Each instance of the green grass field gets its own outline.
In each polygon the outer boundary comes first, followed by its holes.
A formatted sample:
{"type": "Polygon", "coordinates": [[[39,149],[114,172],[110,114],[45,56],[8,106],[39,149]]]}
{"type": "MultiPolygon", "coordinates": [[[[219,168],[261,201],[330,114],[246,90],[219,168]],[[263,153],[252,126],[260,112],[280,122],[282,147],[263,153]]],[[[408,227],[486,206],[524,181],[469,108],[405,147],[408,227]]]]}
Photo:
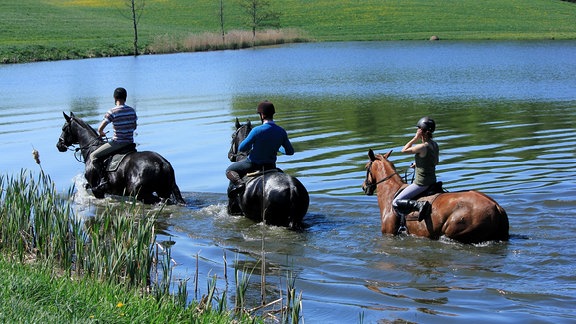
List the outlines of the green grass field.
{"type": "MultiPolygon", "coordinates": [[[[296,28],[311,41],[425,40],[434,34],[445,40],[562,39],[576,39],[576,4],[559,0],[367,0],[344,1],[324,0],[269,0],[270,8],[280,14],[281,28],[296,28]]],[[[2,0],[0,4],[0,62],[8,63],[36,60],[123,55],[132,53],[133,30],[129,16],[130,12],[126,0],[28,0],[12,1],[2,0]]],[[[169,37],[179,39],[206,32],[220,33],[219,0],[147,0],[139,24],[139,45],[144,50],[159,37],[169,37]]],[[[240,8],[240,0],[224,0],[224,25],[226,31],[249,29],[245,22],[247,17],[240,8]]]]}

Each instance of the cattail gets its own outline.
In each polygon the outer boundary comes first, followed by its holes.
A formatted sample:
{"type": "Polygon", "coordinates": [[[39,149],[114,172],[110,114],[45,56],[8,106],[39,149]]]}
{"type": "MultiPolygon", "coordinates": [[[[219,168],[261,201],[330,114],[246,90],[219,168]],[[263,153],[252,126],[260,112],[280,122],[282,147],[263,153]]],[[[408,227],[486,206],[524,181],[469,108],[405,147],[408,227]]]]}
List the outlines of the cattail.
{"type": "Polygon", "coordinates": [[[39,152],[35,149],[33,149],[32,154],[34,159],[36,163],[40,165],[41,161],[40,163],[39,152]]]}

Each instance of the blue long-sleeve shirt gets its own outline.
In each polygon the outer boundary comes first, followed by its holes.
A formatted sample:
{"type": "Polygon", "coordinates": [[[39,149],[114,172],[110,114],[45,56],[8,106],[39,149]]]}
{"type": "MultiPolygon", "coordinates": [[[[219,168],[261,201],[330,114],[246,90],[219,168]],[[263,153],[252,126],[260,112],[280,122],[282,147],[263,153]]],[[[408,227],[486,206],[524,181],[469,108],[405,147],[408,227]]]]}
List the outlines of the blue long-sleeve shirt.
{"type": "Polygon", "coordinates": [[[286,132],[283,128],[277,125],[272,121],[266,121],[265,123],[254,128],[249,134],[241,143],[238,150],[246,152],[252,149],[248,158],[252,163],[262,164],[275,163],[277,159],[277,151],[287,155],[294,155],[294,150],[286,132]]]}

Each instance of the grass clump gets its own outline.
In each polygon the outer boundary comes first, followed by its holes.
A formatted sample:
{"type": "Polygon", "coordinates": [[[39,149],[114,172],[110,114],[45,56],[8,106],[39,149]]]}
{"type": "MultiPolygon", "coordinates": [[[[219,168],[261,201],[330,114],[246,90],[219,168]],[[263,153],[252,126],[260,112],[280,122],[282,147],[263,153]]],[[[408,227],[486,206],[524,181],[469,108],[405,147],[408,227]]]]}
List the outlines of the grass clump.
{"type": "MultiPolygon", "coordinates": [[[[147,213],[143,206],[135,201],[121,201],[118,205],[110,204],[94,218],[82,219],[75,216],[71,203],[73,187],[64,196],[57,194],[53,181],[42,171],[37,178],[25,170],[12,177],[0,175],[0,301],[0,322],[96,322],[195,323],[262,322],[257,312],[270,304],[254,309],[246,309],[245,297],[250,274],[240,277],[238,269],[236,275],[236,301],[233,309],[229,310],[227,304],[227,291],[219,292],[216,288],[217,276],[209,277],[208,292],[197,301],[189,301],[186,280],[179,280],[176,285],[172,279],[172,267],[171,248],[156,241],[155,222],[162,208],[147,213]]],[[[293,280],[287,291],[287,303],[278,309],[259,314],[280,314],[283,323],[298,323],[301,318],[301,295],[295,300],[293,280]]],[[[40,164],[37,153],[34,158],[40,164]]]]}

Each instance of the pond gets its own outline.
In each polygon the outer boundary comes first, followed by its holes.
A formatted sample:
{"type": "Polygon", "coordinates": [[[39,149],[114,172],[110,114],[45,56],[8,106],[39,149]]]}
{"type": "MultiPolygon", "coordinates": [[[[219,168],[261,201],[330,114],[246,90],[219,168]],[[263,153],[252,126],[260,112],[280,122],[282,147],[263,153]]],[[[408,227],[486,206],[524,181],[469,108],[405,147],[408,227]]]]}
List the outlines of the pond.
{"type": "Polygon", "coordinates": [[[228,286],[223,273],[251,272],[251,303],[260,304],[260,261],[265,257],[268,300],[276,299],[289,274],[294,278],[297,291],[302,293],[305,322],[372,322],[401,321],[433,323],[473,321],[477,323],[504,322],[569,322],[576,316],[575,256],[576,156],[574,133],[576,118],[576,41],[484,42],[421,42],[363,42],[296,44],[246,50],[97,59],[0,66],[0,143],[6,155],[0,161],[1,174],[18,174],[21,169],[38,170],[30,151],[38,149],[43,169],[64,193],[71,185],[76,185],[75,205],[81,215],[92,216],[102,205],[116,202],[114,198],[96,202],[83,188],[83,164],[76,161],[72,152],[59,153],[55,147],[63,122],[62,112],[74,112],[96,128],[104,112],[113,106],[112,90],[119,85],[128,89],[128,103],[137,109],[139,120],[136,138],[139,150],[157,151],[171,162],[188,206],[171,206],[162,212],[166,232],[158,239],[174,241],[175,279],[193,278],[198,269],[199,281],[188,280],[189,291],[203,294],[211,277],[217,275],[221,292],[228,286]],[[376,198],[364,196],[361,189],[368,149],[383,153],[393,149],[391,159],[402,173],[414,159],[399,150],[414,135],[416,123],[421,116],[431,116],[438,122],[435,137],[442,150],[437,174],[448,190],[478,189],[496,199],[509,213],[511,241],[471,245],[409,237],[382,236],[376,198]],[[278,166],[301,180],[312,196],[302,233],[259,224],[226,214],[227,156],[235,118],[257,122],[256,105],[262,99],[269,99],[277,106],[276,122],[287,130],[297,154],[279,157],[278,166]]]}

